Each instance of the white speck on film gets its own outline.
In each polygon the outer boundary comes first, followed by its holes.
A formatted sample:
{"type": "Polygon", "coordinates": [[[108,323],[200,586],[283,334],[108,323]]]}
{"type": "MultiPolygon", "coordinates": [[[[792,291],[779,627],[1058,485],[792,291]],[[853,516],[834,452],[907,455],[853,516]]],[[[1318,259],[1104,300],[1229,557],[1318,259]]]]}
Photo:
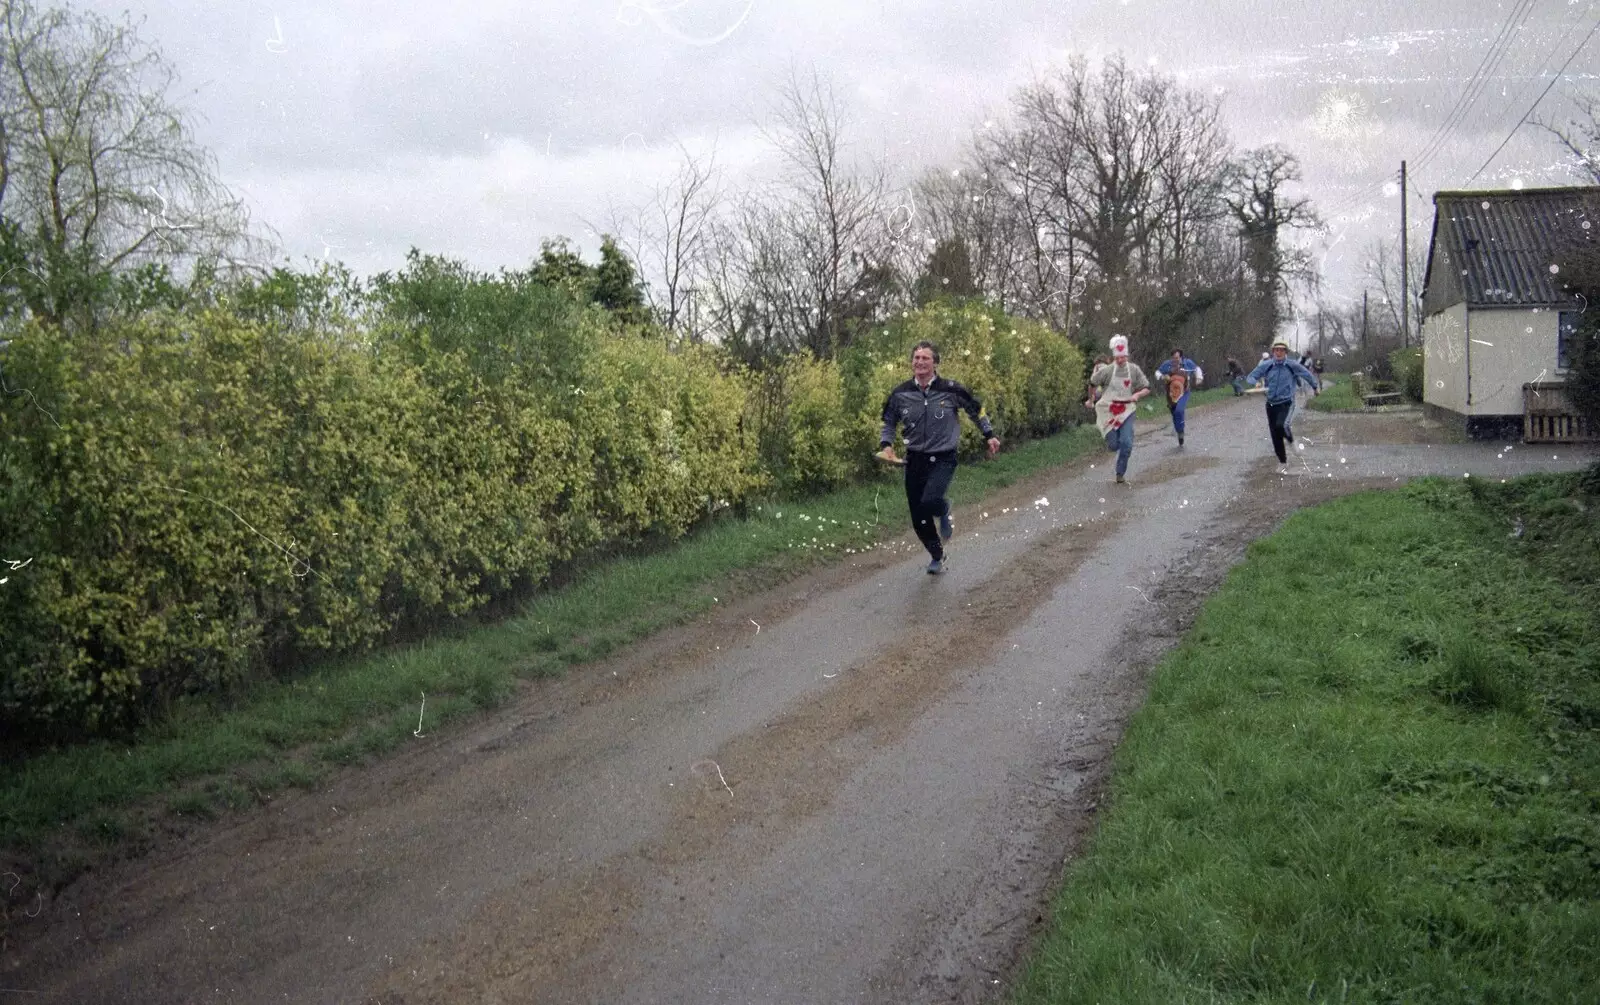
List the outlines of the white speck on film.
{"type": "Polygon", "coordinates": [[[181,488],[171,487],[171,491],[196,498],[216,506],[226,511],[260,538],[275,548],[290,560],[290,570],[292,575],[302,579],[308,573],[314,574],[330,586],[334,586],[334,582],[321,572],[313,568],[310,563],[263,533],[231,507],[225,504],[193,492],[181,488]]]}
{"type": "MultiPolygon", "coordinates": [[[[57,429],[62,428],[54,415],[40,404],[30,388],[20,387],[13,390],[4,379],[3,374],[0,374],[0,394],[7,396],[22,394],[26,395],[30,403],[37,411],[46,416],[57,429]]],[[[32,270],[23,269],[31,274],[37,276],[32,270]]],[[[9,276],[14,269],[9,271],[4,275],[9,276]]],[[[6,278],[0,275],[0,279],[6,278]]]]}
{"type": "Polygon", "coordinates": [[[281,54],[287,51],[280,22],[277,16],[273,16],[274,37],[265,40],[265,46],[268,51],[277,54],[281,54]]]}
{"type": "Polygon", "coordinates": [[[1367,153],[1371,145],[1370,141],[1383,132],[1383,124],[1372,112],[1370,104],[1360,92],[1340,87],[1332,87],[1321,95],[1311,123],[1313,132],[1328,143],[1330,149],[1338,152],[1340,167],[1347,173],[1365,171],[1370,165],[1370,158],[1367,153]]]}
{"type": "Polygon", "coordinates": [[[726,781],[719,764],[711,759],[703,759],[690,766],[691,773],[701,778],[702,782],[707,783],[707,791],[710,791],[709,784],[709,775],[705,772],[708,768],[715,771],[717,780],[732,798],[733,791],[726,781]]]}
{"type": "Polygon", "coordinates": [[[684,44],[700,47],[715,46],[732,37],[749,17],[754,5],[754,0],[733,1],[719,0],[622,0],[616,16],[617,21],[630,27],[639,25],[647,16],[658,30],[684,44]],[[737,15],[731,24],[726,23],[726,13],[719,16],[725,26],[711,34],[701,35],[684,30],[672,15],[682,12],[692,15],[699,11],[737,9],[737,15]]]}

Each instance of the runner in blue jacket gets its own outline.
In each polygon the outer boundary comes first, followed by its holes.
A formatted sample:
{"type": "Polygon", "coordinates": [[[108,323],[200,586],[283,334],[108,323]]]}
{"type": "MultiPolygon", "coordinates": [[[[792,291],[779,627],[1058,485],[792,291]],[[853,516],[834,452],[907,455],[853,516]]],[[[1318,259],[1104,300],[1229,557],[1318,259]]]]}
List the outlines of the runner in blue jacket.
{"type": "Polygon", "coordinates": [[[1190,392],[1199,381],[1200,370],[1193,360],[1186,357],[1181,349],[1174,349],[1169,359],[1160,364],[1156,371],[1157,378],[1167,385],[1167,398],[1173,426],[1180,448],[1184,444],[1186,407],[1190,392]]]}
{"type": "Polygon", "coordinates": [[[1261,362],[1246,378],[1253,387],[1265,380],[1267,419],[1275,453],[1281,465],[1287,463],[1285,441],[1293,442],[1292,432],[1285,427],[1294,399],[1297,382],[1304,382],[1316,392],[1320,390],[1319,382],[1313,373],[1297,362],[1287,359],[1288,345],[1281,341],[1273,344],[1270,358],[1261,362]]]}

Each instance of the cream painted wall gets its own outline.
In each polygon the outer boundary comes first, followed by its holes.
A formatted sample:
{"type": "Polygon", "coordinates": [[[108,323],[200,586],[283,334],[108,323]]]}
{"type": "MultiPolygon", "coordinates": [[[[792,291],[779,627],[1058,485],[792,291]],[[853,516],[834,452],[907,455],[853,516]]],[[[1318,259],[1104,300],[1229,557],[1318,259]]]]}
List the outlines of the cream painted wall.
{"type": "Polygon", "coordinates": [[[1463,302],[1428,317],[1423,322],[1425,402],[1465,415],[1507,415],[1523,413],[1523,383],[1564,379],[1555,371],[1559,313],[1551,309],[1518,309],[1478,308],[1469,314],[1463,302]],[[1471,380],[1467,380],[1469,360],[1471,380]]]}
{"type": "Polygon", "coordinates": [[[1559,312],[1551,309],[1497,309],[1485,308],[1472,311],[1468,320],[1468,329],[1471,382],[1470,399],[1464,412],[1470,415],[1497,415],[1520,414],[1524,411],[1522,384],[1529,382],[1559,380],[1565,376],[1556,372],[1559,312]]]}
{"type": "Polygon", "coordinates": [[[1464,301],[1424,319],[1422,329],[1424,352],[1424,402],[1462,414],[1467,412],[1466,391],[1466,351],[1467,312],[1464,301]]]}

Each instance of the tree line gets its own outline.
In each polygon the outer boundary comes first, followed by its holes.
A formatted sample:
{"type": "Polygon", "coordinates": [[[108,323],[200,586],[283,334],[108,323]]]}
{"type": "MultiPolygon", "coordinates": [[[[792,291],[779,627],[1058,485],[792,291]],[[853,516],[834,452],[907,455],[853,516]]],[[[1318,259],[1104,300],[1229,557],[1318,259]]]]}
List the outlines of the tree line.
{"type": "MultiPolygon", "coordinates": [[[[829,359],[885,318],[940,296],[980,296],[1007,312],[1052,325],[1094,353],[1113,332],[1134,336],[1135,352],[1157,357],[1175,340],[1211,364],[1269,343],[1301,298],[1316,302],[1323,342],[1354,349],[1359,317],[1321,302],[1306,239],[1323,224],[1301,190],[1299,160],[1280,146],[1238,150],[1221,123],[1221,99],[1113,55],[1096,66],[1078,56],[1009,94],[1003,113],[978,127],[955,160],[908,179],[856,151],[848,109],[828,79],[794,68],[772,93],[761,125],[780,167],[765,181],[735,183],[717,163],[715,152],[684,153],[676,176],[657,187],[648,203],[614,213],[598,267],[610,288],[600,298],[671,338],[720,344],[751,366],[800,350],[829,359]]],[[[4,0],[0,28],[0,318],[75,325],[178,300],[177,285],[218,288],[240,275],[260,279],[275,243],[220,180],[214,156],[194,140],[187,115],[171,97],[177,71],[129,22],[26,0],[4,0]]],[[[1401,291],[1396,251],[1380,241],[1367,250],[1366,270],[1380,301],[1369,309],[1366,331],[1394,328],[1402,303],[1415,305],[1424,249],[1413,248],[1410,291],[1401,291]]],[[[1591,178],[1597,158],[1596,101],[1579,93],[1571,123],[1538,122],[1591,178]]],[[[560,240],[542,250],[534,266],[538,282],[576,271],[577,253],[560,240]]]]}
{"type": "Polygon", "coordinates": [[[1112,56],[1096,68],[1082,57],[1014,92],[1004,115],[977,128],[956,162],[898,183],[883,165],[850,153],[848,112],[829,83],[815,72],[792,71],[777,92],[766,132],[783,167],[777,178],[735,189],[710,154],[683,151],[680,169],[645,205],[618,217],[618,231],[646,276],[649,305],[662,326],[687,341],[719,341],[750,362],[798,350],[831,357],[886,316],[941,296],[975,296],[1065,332],[1092,354],[1114,333],[1128,334],[1149,360],[1164,356],[1175,340],[1213,362],[1269,342],[1289,312],[1295,292],[1313,285],[1312,262],[1299,237],[1320,225],[1309,199],[1296,191],[1301,169],[1293,153],[1276,146],[1237,151],[1222,125],[1220,100],[1112,56]]]}

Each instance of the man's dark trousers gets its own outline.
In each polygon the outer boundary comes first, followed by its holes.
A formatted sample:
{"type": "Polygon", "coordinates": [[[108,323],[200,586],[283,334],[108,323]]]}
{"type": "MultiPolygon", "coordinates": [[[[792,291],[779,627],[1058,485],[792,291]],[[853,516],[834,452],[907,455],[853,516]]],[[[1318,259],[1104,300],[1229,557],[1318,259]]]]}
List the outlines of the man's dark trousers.
{"type": "Polygon", "coordinates": [[[949,504],[945,498],[957,465],[955,452],[927,453],[912,451],[906,455],[905,485],[914,531],[934,560],[943,559],[943,550],[937,524],[938,519],[948,512],[949,504]]]}
{"type": "Polygon", "coordinates": [[[1291,400],[1278,403],[1267,403],[1267,416],[1274,450],[1280,463],[1287,463],[1285,443],[1286,438],[1292,442],[1292,437],[1286,432],[1285,424],[1293,404],[1291,400]]]}

